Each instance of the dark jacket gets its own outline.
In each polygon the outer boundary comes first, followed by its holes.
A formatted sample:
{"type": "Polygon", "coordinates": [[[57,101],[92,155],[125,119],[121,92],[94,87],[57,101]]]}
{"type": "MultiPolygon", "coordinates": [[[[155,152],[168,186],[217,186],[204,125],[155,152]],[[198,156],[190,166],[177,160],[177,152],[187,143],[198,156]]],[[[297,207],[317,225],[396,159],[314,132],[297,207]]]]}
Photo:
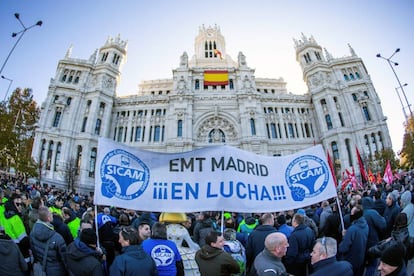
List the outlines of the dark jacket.
{"type": "Polygon", "coordinates": [[[384,237],[389,237],[393,228],[396,216],[400,213],[400,207],[395,203],[397,202],[393,202],[391,206],[389,206],[387,205],[385,210],[384,213],[384,217],[386,221],[387,225],[387,227],[386,232],[384,237]]]}
{"type": "Polygon", "coordinates": [[[233,258],[230,254],[218,248],[212,247],[209,245],[204,245],[201,249],[196,252],[195,259],[199,267],[200,272],[202,276],[223,276],[228,275],[235,274],[240,272],[240,266],[233,258]]]}
{"type": "Polygon", "coordinates": [[[374,209],[374,202],[372,198],[368,197],[364,197],[362,200],[363,211],[363,215],[366,219],[367,223],[369,227],[369,231],[367,244],[367,248],[376,245],[382,238],[383,233],[386,229],[386,222],[384,218],[374,209]]]}
{"type": "Polygon", "coordinates": [[[158,275],[155,263],[151,257],[143,250],[142,246],[138,245],[129,245],[131,246],[123,247],[122,254],[117,256],[113,262],[110,268],[109,276],[119,276],[117,275],[128,276],[136,275],[145,276],[149,276],[158,275]]]}
{"type": "Polygon", "coordinates": [[[98,276],[105,275],[100,259],[100,256],[97,251],[91,248],[87,245],[79,240],[80,239],[76,239],[67,247],[67,258],[68,270],[73,274],[77,276],[87,276],[89,275],[94,276],[98,276]]]}
{"type": "Polygon", "coordinates": [[[47,256],[46,267],[46,271],[47,275],[62,276],[66,276],[66,250],[67,250],[65,242],[61,235],[54,230],[52,225],[44,222],[38,221],[34,225],[32,230],[30,234],[30,239],[31,247],[34,257],[34,261],[37,262],[42,263],[45,252],[45,247],[48,239],[50,239],[49,243],[49,247],[47,256]]]}
{"type": "Polygon", "coordinates": [[[215,229],[213,220],[210,218],[208,218],[201,221],[197,222],[195,226],[193,231],[194,235],[193,234],[194,240],[194,241],[200,245],[201,248],[204,244],[205,246],[205,238],[209,232],[214,230],[215,229]]]}
{"type": "Polygon", "coordinates": [[[2,234],[0,237],[0,274],[6,276],[23,276],[25,271],[27,271],[28,267],[26,262],[24,258],[17,245],[7,236],[2,234]]]}
{"type": "Polygon", "coordinates": [[[288,240],[289,244],[286,254],[285,258],[286,268],[289,273],[296,275],[304,275],[307,266],[310,262],[312,249],[315,241],[315,236],[313,231],[309,227],[304,224],[299,224],[293,231],[291,235],[288,240]]]}
{"type": "Polygon", "coordinates": [[[338,248],[338,252],[340,259],[345,260],[351,263],[354,271],[358,271],[364,263],[366,248],[368,237],[369,228],[365,218],[363,216],[356,220],[355,220],[347,230],[345,235],[343,239],[338,248]]]}
{"type": "Polygon", "coordinates": [[[246,267],[249,268],[252,266],[255,258],[259,253],[263,251],[264,247],[264,242],[267,235],[274,232],[277,232],[276,228],[270,225],[259,225],[252,231],[248,237],[246,248],[246,267]]]}
{"type": "Polygon", "coordinates": [[[73,242],[73,237],[68,226],[64,222],[62,217],[56,214],[53,214],[53,220],[51,224],[52,224],[56,232],[60,234],[63,238],[65,241],[66,245],[68,245],[73,242]]]}
{"type": "Polygon", "coordinates": [[[331,237],[337,240],[337,244],[339,244],[342,239],[342,235],[340,232],[341,224],[341,220],[340,215],[338,211],[334,211],[331,215],[327,217],[325,224],[321,229],[319,235],[319,236],[324,237],[322,236],[331,237]]]}
{"type": "Polygon", "coordinates": [[[326,275],[335,276],[353,276],[353,273],[352,266],[349,262],[345,261],[337,261],[336,256],[335,256],[319,261],[313,265],[314,272],[309,276],[328,276],[326,275]]]}

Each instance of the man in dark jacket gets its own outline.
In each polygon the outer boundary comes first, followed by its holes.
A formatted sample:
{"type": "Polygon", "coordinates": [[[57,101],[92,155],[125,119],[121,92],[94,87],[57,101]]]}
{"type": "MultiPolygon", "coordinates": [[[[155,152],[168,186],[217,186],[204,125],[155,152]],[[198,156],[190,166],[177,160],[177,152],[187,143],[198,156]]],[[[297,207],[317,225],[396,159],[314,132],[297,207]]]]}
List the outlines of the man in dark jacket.
{"type": "Polygon", "coordinates": [[[261,224],[252,231],[248,237],[246,248],[246,258],[247,256],[246,266],[248,272],[253,264],[253,263],[256,256],[261,252],[262,252],[265,246],[264,243],[266,236],[269,234],[277,231],[273,224],[275,223],[273,214],[269,213],[266,213],[262,215],[260,220],[261,224]]]}
{"type": "MultiPolygon", "coordinates": [[[[363,197],[362,200],[363,211],[363,215],[365,218],[369,227],[367,246],[367,251],[371,247],[375,245],[380,241],[383,234],[386,229],[386,222],[384,218],[374,209],[374,200],[370,197],[363,197]]],[[[366,253],[366,275],[372,275],[376,272],[378,264],[377,258],[372,258],[366,253]]]]}
{"type": "Polygon", "coordinates": [[[53,218],[51,213],[47,207],[39,207],[39,220],[34,225],[30,235],[30,241],[35,263],[39,263],[42,264],[44,256],[46,259],[46,275],[62,276],[67,276],[66,247],[65,242],[61,235],[55,231],[51,223],[53,218]],[[46,250],[46,246],[49,241],[47,256],[45,256],[46,250]]]}
{"type": "Polygon", "coordinates": [[[311,252],[316,238],[313,231],[309,227],[304,224],[304,216],[300,214],[296,213],[292,220],[292,226],[295,228],[292,233],[288,240],[289,244],[285,259],[286,268],[289,273],[295,275],[306,275],[311,258],[310,254],[311,252]]]}
{"type": "Polygon", "coordinates": [[[195,259],[199,267],[200,272],[202,276],[208,276],[227,275],[236,274],[240,272],[240,268],[239,264],[235,261],[231,255],[223,250],[225,240],[221,233],[214,231],[209,232],[205,238],[205,245],[199,250],[196,253],[195,259]]]}
{"type": "Polygon", "coordinates": [[[344,236],[342,241],[339,245],[338,251],[342,259],[347,261],[351,263],[353,267],[354,275],[357,276],[363,276],[365,255],[368,237],[369,228],[367,223],[365,217],[363,217],[363,211],[361,206],[358,205],[352,208],[350,216],[351,226],[347,230],[343,231],[344,236]]]}
{"type": "Polygon", "coordinates": [[[352,266],[349,262],[345,261],[337,261],[336,257],[337,249],[337,243],[335,239],[331,237],[325,237],[317,240],[315,245],[311,254],[311,263],[313,266],[314,272],[309,276],[325,276],[329,275],[336,276],[352,276],[353,274],[352,266]]]}
{"type": "Polygon", "coordinates": [[[97,250],[97,237],[95,232],[91,229],[83,229],[78,237],[68,246],[67,251],[67,256],[68,270],[74,275],[89,275],[98,276],[105,275],[101,262],[101,251],[97,250]]]}
{"type": "Polygon", "coordinates": [[[203,212],[199,214],[199,220],[197,221],[193,231],[193,238],[195,242],[199,244],[200,248],[201,247],[205,244],[205,238],[209,232],[213,231],[215,230],[215,226],[213,221],[211,217],[208,212],[203,212]]]}
{"type": "Polygon", "coordinates": [[[397,203],[398,199],[394,193],[391,192],[387,195],[386,200],[386,205],[387,205],[384,212],[384,217],[386,221],[387,225],[387,226],[386,232],[384,237],[390,237],[393,226],[394,225],[396,216],[400,213],[400,208],[397,203]]]}

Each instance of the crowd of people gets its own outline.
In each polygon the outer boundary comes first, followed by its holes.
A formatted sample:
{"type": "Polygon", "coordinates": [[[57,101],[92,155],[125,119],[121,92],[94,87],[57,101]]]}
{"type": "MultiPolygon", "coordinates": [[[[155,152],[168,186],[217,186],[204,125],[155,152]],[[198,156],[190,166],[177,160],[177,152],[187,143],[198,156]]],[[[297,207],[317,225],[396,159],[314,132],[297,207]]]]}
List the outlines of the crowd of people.
{"type": "Polygon", "coordinates": [[[0,207],[0,275],[84,275],[200,275],[204,276],[231,275],[305,275],[353,275],[357,276],[384,275],[411,275],[414,262],[414,175],[408,174],[391,184],[367,185],[358,190],[338,191],[338,197],[296,210],[265,213],[206,212],[190,213],[160,213],[123,209],[112,206],[94,206],[92,195],[86,195],[38,185],[28,185],[23,180],[1,175],[0,207]]]}

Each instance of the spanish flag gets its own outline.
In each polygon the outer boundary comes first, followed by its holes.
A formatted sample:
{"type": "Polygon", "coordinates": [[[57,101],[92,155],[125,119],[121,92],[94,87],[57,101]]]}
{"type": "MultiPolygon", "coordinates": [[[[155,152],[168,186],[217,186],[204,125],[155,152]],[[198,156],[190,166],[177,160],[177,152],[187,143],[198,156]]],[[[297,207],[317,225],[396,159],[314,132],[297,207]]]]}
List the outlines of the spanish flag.
{"type": "Polygon", "coordinates": [[[229,81],[228,78],[228,71],[226,70],[208,70],[204,71],[204,85],[227,85],[229,81]]]}
{"type": "Polygon", "coordinates": [[[217,50],[219,49],[214,49],[214,53],[215,55],[220,57],[221,61],[223,59],[221,51],[217,50]]]}

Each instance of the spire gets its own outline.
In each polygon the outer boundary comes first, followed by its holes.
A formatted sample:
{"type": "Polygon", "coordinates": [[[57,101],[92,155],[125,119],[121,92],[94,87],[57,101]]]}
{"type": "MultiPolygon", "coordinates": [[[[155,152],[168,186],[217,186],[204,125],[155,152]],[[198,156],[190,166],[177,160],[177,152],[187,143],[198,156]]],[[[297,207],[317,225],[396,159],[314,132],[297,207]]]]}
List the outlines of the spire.
{"type": "Polygon", "coordinates": [[[72,54],[73,46],[73,44],[71,44],[66,53],[65,58],[70,58],[72,54]]]}
{"type": "Polygon", "coordinates": [[[356,54],[354,50],[348,42],[348,46],[350,51],[351,56],[356,56],[356,54]]]}
{"type": "Polygon", "coordinates": [[[333,59],[332,55],[330,54],[326,48],[324,48],[325,54],[327,61],[329,61],[333,59]]]}
{"type": "Polygon", "coordinates": [[[95,49],[94,53],[90,56],[89,60],[91,63],[95,63],[98,51],[98,49],[95,49]]]}

